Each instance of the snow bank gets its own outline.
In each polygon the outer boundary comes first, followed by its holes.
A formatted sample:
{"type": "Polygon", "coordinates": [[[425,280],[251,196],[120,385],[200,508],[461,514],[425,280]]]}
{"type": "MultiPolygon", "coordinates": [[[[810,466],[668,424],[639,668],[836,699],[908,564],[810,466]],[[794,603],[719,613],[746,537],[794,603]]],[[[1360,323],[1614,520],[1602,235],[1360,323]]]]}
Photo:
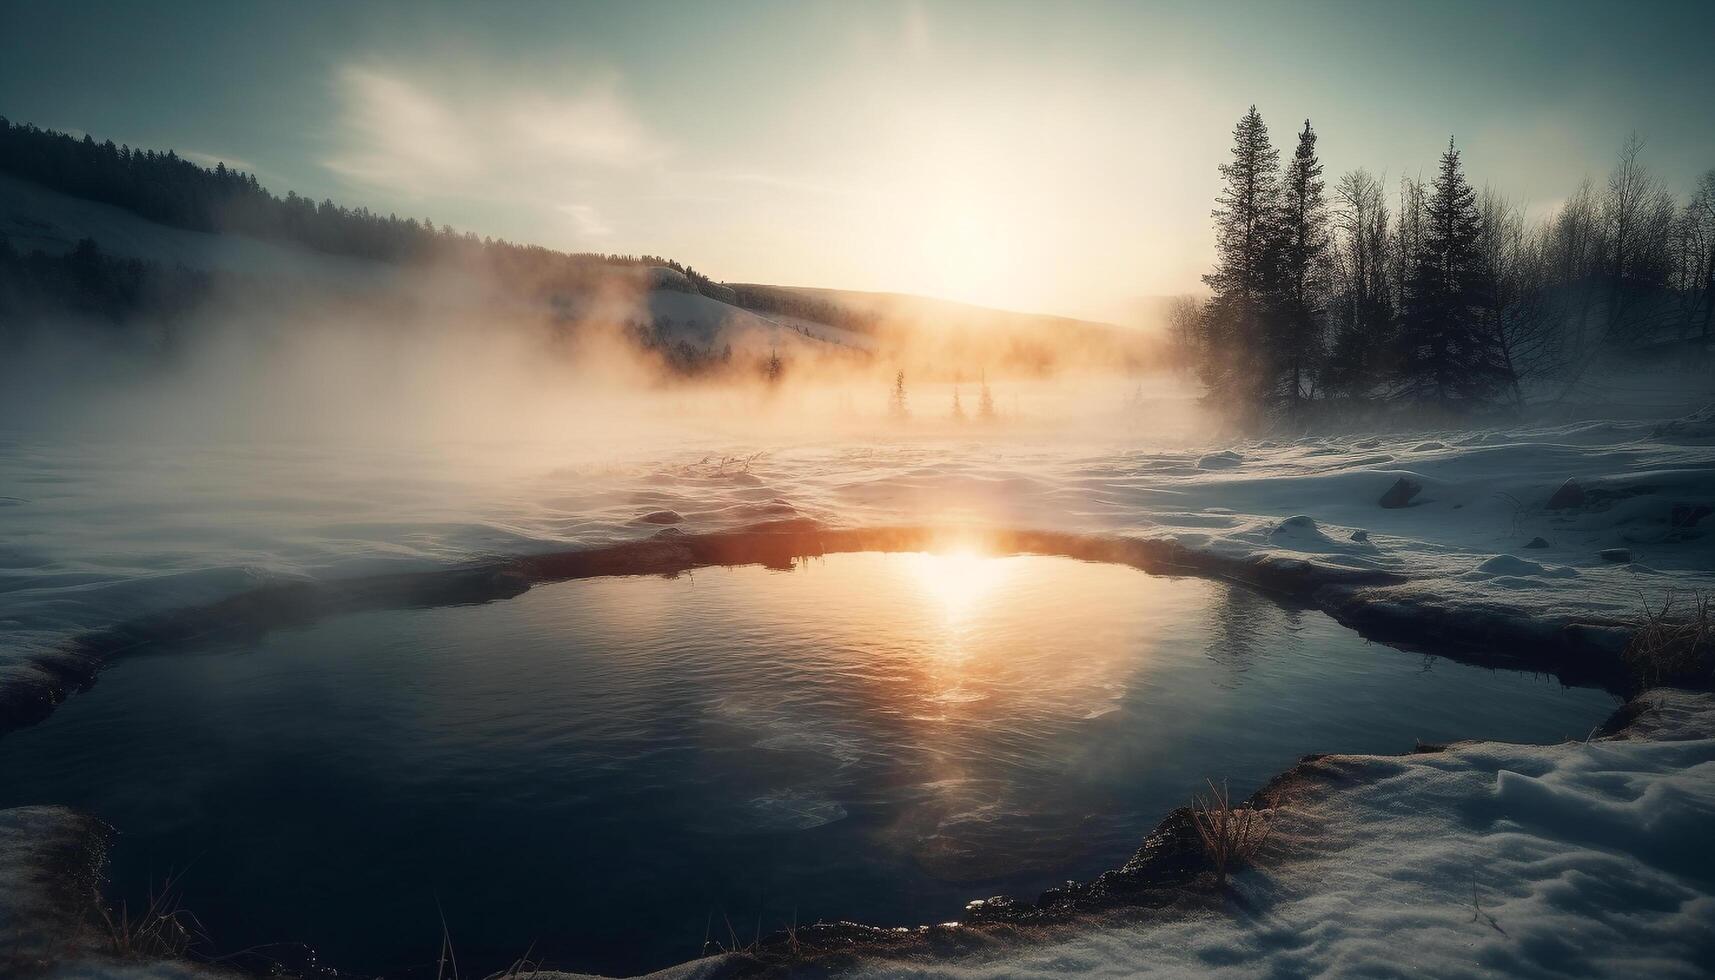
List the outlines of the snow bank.
{"type": "Polygon", "coordinates": [[[34,806],[0,810],[0,976],[21,975],[81,954],[90,940],[85,928],[100,882],[109,830],[98,821],[62,806],[34,806]]]}
{"type": "Polygon", "coordinates": [[[1707,844],[1715,825],[1715,697],[1662,689],[1639,700],[1648,707],[1630,729],[1615,737],[1551,746],[1467,743],[1408,757],[1333,756],[1307,762],[1260,794],[1275,809],[1276,831],[1257,868],[1238,874],[1229,907],[1214,912],[1157,913],[1145,921],[1073,931],[955,962],[870,959],[849,972],[853,976],[988,977],[1186,975],[1225,977],[1296,976],[1704,976],[1715,959],[1715,852],[1707,844]]]}
{"type": "Polygon", "coordinates": [[[137,446],[76,447],[0,444],[0,484],[12,489],[0,520],[0,720],[51,706],[95,667],[70,642],[83,634],[257,590],[312,581],[345,587],[364,578],[648,541],[661,531],[649,515],[670,511],[687,538],[789,519],[832,530],[904,527],[1076,534],[1146,552],[1163,568],[1223,575],[1292,594],[1375,638],[1459,647],[1482,657],[1530,652],[1529,666],[1608,681],[1642,598],[1715,589],[1715,446],[1700,435],[1700,416],[1680,423],[1614,422],[1441,434],[1442,449],[1416,453],[1424,438],[1310,438],[1237,447],[1137,446],[1102,438],[1050,440],[971,426],[969,439],[899,437],[885,443],[714,445],[692,432],[683,448],[579,447],[467,448],[453,466],[437,451],[390,447],[381,452],[254,446],[183,451],[137,446]],[[1570,477],[1586,491],[1577,508],[1549,510],[1546,501],[1570,477]],[[1423,488],[1406,507],[1384,508],[1379,501],[1404,476],[1423,488]],[[1624,547],[1632,560],[1614,564],[1601,555],[1624,547]]]}

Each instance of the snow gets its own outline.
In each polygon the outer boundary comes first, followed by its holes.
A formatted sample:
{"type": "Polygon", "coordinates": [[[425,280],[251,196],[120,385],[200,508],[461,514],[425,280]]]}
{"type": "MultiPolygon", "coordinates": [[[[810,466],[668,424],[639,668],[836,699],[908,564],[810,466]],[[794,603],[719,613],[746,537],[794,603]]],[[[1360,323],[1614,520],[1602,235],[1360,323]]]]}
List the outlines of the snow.
{"type": "Polygon", "coordinates": [[[1232,883],[1238,896],[1221,909],[1161,913],[1144,922],[1082,930],[959,962],[916,963],[876,960],[852,970],[850,976],[989,977],[1187,975],[1222,977],[1295,976],[1704,976],[1715,955],[1715,852],[1706,845],[1715,823],[1715,697],[1662,689],[1643,698],[1653,707],[1632,732],[1548,747],[1473,742],[1408,757],[1329,756],[1307,764],[1278,789],[1275,831],[1257,866],[1239,873],[1232,883]]]}
{"type": "Polygon", "coordinates": [[[624,436],[580,446],[316,447],[297,444],[182,447],[0,442],[0,693],[53,686],[42,664],[64,657],[68,638],[146,614],[203,604],[269,583],[346,578],[643,540],[660,530],[644,516],[671,510],[684,534],[726,530],[788,517],[833,527],[999,528],[1067,532],[1164,548],[1173,561],[1291,591],[1363,629],[1433,623],[1446,630],[1499,630],[1502,637],[1554,637],[1570,626],[1622,627],[1646,598],[1715,588],[1714,517],[1684,527],[1686,515],[1715,505],[1715,444],[1651,422],[1596,422],[1443,435],[1447,448],[1397,461],[1421,439],[1311,437],[1272,447],[1246,443],[1219,448],[1164,440],[1149,449],[1106,435],[1056,437],[966,427],[964,435],[725,443],[706,431],[639,448],[624,436]],[[1569,477],[1576,477],[1591,498],[1577,510],[1547,511],[1543,503],[1569,477]],[[1410,508],[1382,509],[1378,498],[1403,474],[1426,488],[1410,508]],[[1199,463],[1218,452],[1232,464],[1212,471],[1199,463]],[[1630,562],[1609,563],[1600,552],[1627,548],[1630,562]],[[760,454],[741,466],[718,463],[760,454]],[[1524,550],[1539,535],[1550,546],[1524,550]]]}
{"type": "MultiPolygon", "coordinates": [[[[187,230],[150,222],[122,208],[56,192],[14,177],[0,175],[0,232],[20,251],[41,250],[55,255],[70,250],[81,238],[94,238],[107,253],[192,268],[291,282],[314,283],[317,291],[335,293],[403,288],[418,299],[431,298],[442,309],[471,309],[488,315],[518,305],[515,295],[497,292],[479,276],[462,269],[437,267],[430,275],[420,275],[395,264],[323,253],[281,242],[187,230]]],[[[773,346],[783,351],[857,348],[850,332],[820,325],[805,331],[682,288],[617,290],[560,310],[582,317],[602,317],[618,323],[666,318],[674,322],[673,334],[692,343],[718,348],[726,343],[747,354],[765,353],[773,346]]],[[[673,269],[650,269],[654,279],[685,279],[673,269]]]]}
{"type": "Polygon", "coordinates": [[[58,959],[85,941],[81,930],[105,852],[106,830],[97,821],[62,806],[32,806],[0,810],[0,975],[18,975],[58,959]]]}
{"type": "MultiPolygon", "coordinates": [[[[1364,629],[1506,644],[1571,635],[1612,657],[1642,599],[1715,588],[1715,412],[1669,420],[1594,420],[1452,432],[1211,441],[1194,432],[1161,432],[1167,415],[1133,412],[1077,423],[1028,417],[1028,409],[997,428],[916,423],[902,429],[763,438],[678,420],[680,436],[639,444],[617,416],[581,420],[611,437],[569,445],[98,444],[18,436],[0,441],[0,711],[58,696],[65,676],[79,671],[69,640],[140,616],[209,603],[271,584],[348,579],[738,528],[793,517],[829,528],[932,527],[975,536],[997,529],[1061,532],[1153,547],[1180,565],[1289,591],[1364,629]],[[1402,477],[1424,488],[1406,507],[1382,508],[1379,498],[1402,477]],[[1550,511],[1547,499],[1569,478],[1586,492],[1582,506],[1550,511]]],[[[1420,757],[1323,759],[1283,809],[1278,860],[1237,879],[1248,912],[1213,911],[1136,928],[1095,928],[998,959],[935,968],[976,977],[1078,970],[1127,976],[1151,964],[1169,972],[1399,974],[1401,950],[1427,975],[1626,973],[1686,975],[1715,958],[1709,837],[1715,752],[1708,699],[1663,692],[1653,736],[1547,747],[1467,745],[1420,757]]],[[[58,899],[41,888],[39,841],[60,840],[82,819],[66,811],[0,812],[0,928],[16,929],[58,899]]],[[[658,290],[649,301],[683,321],[724,314],[724,303],[658,290]]],[[[761,802],[782,820],[811,822],[827,816],[790,797],[761,802]]],[[[759,316],[733,314],[760,341],[780,329],[759,316]]],[[[126,976],[173,975],[176,966],[133,965],[126,976]]],[[[296,261],[263,242],[255,262],[296,261]]],[[[64,975],[104,975],[88,962],[67,967],[64,975]]]]}
{"type": "MultiPolygon", "coordinates": [[[[1715,852],[1706,845],[1715,821],[1715,695],[1663,689],[1641,696],[1642,713],[1619,734],[1543,747],[1472,741],[1409,756],[1331,756],[1311,759],[1264,791],[1275,830],[1256,863],[1232,877],[1233,898],[1186,903],[1129,920],[1080,921],[973,945],[978,951],[961,959],[865,958],[847,961],[833,974],[852,977],[1007,977],[1181,975],[1224,977],[1293,976],[1702,976],[1715,957],[1715,852]]],[[[109,962],[86,954],[51,974],[134,980],[201,975],[188,965],[109,962]]],[[[654,974],[660,980],[731,975],[755,966],[744,956],[721,956],[654,974]]],[[[11,861],[0,905],[0,923],[17,923],[19,862],[11,861]]],[[[0,848],[15,850],[19,810],[0,814],[0,848]]],[[[42,810],[30,816],[66,821],[66,811],[42,810]]],[[[825,967],[812,965],[804,973],[825,976],[825,967]]]]}

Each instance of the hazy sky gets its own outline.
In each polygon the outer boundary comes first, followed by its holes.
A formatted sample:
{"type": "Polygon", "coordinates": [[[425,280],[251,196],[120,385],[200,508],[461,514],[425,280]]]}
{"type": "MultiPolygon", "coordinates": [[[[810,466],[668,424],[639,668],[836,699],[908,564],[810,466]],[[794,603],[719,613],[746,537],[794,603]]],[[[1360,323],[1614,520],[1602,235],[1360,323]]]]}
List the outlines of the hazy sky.
{"type": "Polygon", "coordinates": [[[1213,253],[1208,215],[1233,122],[1254,101],[1287,151],[1306,116],[1317,126],[1329,179],[1359,164],[1389,176],[1430,172],[1450,133],[1458,136],[1471,174],[1545,213],[1586,174],[1600,177],[1631,130],[1648,138],[1647,160],[1681,193],[1715,161],[1715,3],[1065,3],[801,2],[424,4],[334,3],[40,3],[0,0],[0,115],[253,169],[267,186],[569,249],[673,255],[720,279],[917,292],[1016,308],[1121,319],[1135,297],[1194,290],[1213,253]]]}

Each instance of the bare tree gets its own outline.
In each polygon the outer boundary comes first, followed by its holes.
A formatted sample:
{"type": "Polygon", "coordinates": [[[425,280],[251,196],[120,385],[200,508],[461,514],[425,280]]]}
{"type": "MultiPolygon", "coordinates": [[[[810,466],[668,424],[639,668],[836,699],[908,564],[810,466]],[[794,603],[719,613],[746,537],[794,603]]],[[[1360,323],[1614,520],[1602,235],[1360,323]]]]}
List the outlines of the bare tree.
{"type": "Polygon", "coordinates": [[[1330,306],[1335,334],[1327,364],[1326,386],[1337,392],[1360,395],[1384,369],[1378,362],[1390,343],[1394,307],[1392,241],[1389,232],[1389,215],[1382,181],[1362,168],[1344,175],[1336,185],[1333,258],[1334,296],[1330,306]]]}
{"type": "Polygon", "coordinates": [[[1650,299],[1668,280],[1669,233],[1674,224],[1674,201],[1662,181],[1648,169],[1641,158],[1645,143],[1635,132],[1622,147],[1615,169],[1610,174],[1600,215],[1607,246],[1605,258],[1607,286],[1606,333],[1609,340],[1639,340],[1652,324],[1650,299]]]}
{"type": "Polygon", "coordinates": [[[1172,298],[1169,302],[1166,315],[1170,364],[1176,370],[1184,371],[1196,369],[1205,355],[1203,344],[1205,338],[1202,319],[1204,312],[1203,304],[1195,297],[1190,295],[1181,295],[1172,298]]]}
{"type": "Polygon", "coordinates": [[[1715,169],[1704,174],[1676,223],[1674,285],[1681,298],[1681,337],[1687,337],[1695,333],[1706,343],[1711,339],[1711,328],[1715,318],[1715,169]]]}
{"type": "Polygon", "coordinates": [[[1427,189],[1421,178],[1401,177],[1398,213],[1396,224],[1391,275],[1394,291],[1394,303],[1396,310],[1404,308],[1416,258],[1421,248],[1425,233],[1424,215],[1427,203],[1427,189]]]}
{"type": "Polygon", "coordinates": [[[1478,201],[1480,228],[1477,243],[1484,295],[1479,318],[1510,377],[1510,393],[1516,407],[1524,406],[1527,383],[1555,370],[1561,363],[1561,332],[1547,301],[1549,286],[1546,235],[1528,233],[1523,209],[1487,187],[1478,201]]]}

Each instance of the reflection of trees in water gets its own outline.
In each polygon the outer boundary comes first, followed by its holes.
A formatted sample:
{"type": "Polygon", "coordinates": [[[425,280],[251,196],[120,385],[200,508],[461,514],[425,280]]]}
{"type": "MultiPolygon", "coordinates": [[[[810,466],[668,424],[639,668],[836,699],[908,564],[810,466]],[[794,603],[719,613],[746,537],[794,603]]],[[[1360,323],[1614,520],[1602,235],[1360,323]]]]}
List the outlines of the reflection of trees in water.
{"type": "Polygon", "coordinates": [[[1209,659],[1226,670],[1223,686],[1235,687],[1242,682],[1243,674],[1261,657],[1276,650],[1300,630],[1301,611],[1285,606],[1244,586],[1228,585],[1219,590],[1219,599],[1215,607],[1208,645],[1205,652],[1209,659]]]}

